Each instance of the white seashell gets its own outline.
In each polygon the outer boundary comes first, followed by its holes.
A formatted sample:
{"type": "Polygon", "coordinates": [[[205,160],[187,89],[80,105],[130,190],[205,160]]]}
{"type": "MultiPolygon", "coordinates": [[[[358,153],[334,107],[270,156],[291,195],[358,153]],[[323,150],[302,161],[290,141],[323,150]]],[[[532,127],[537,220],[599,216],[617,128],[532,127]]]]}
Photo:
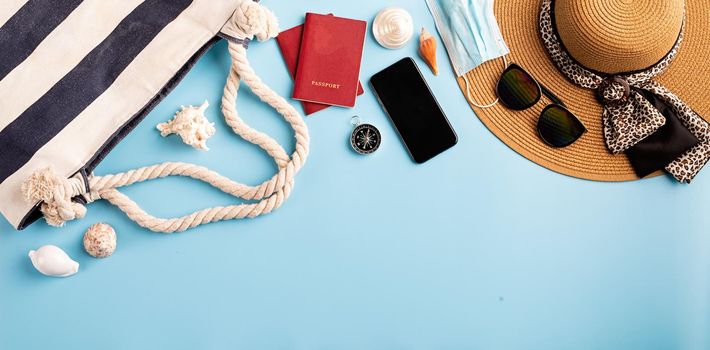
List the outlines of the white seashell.
{"type": "Polygon", "coordinates": [[[55,277],[68,277],[78,272],[79,264],[71,259],[61,248],[53,245],[45,245],[36,250],[31,250],[28,254],[34,267],[40,272],[45,275],[55,277]]]}
{"type": "Polygon", "coordinates": [[[213,136],[216,130],[213,123],[210,123],[204,114],[205,111],[210,104],[205,100],[202,105],[198,107],[190,106],[181,106],[181,110],[177,112],[171,120],[166,123],[161,123],[156,126],[163,137],[167,136],[174,133],[180,136],[183,142],[197,149],[208,151],[209,149],[206,144],[207,139],[213,136]]]}
{"type": "Polygon", "coordinates": [[[98,258],[104,258],[112,255],[116,248],[117,240],[115,230],[110,225],[103,223],[98,223],[91,226],[86,232],[83,238],[83,244],[87,253],[92,256],[98,258]]]}
{"type": "Polygon", "coordinates": [[[402,47],[413,37],[413,20],[410,14],[405,9],[394,7],[389,7],[380,11],[376,17],[373,24],[373,35],[379,44],[386,48],[393,49],[397,49],[402,47]]]}

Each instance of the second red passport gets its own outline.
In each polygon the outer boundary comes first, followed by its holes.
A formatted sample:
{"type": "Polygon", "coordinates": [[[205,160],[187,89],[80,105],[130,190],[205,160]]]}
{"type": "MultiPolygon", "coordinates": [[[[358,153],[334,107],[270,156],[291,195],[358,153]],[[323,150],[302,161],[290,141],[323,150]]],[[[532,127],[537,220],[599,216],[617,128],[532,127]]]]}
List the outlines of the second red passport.
{"type": "Polygon", "coordinates": [[[293,98],[299,100],[346,107],[354,107],[358,88],[359,74],[363,51],[367,22],[326,15],[307,13],[302,36],[301,45],[293,93],[293,98]]]}
{"type": "MultiPolygon", "coordinates": [[[[292,79],[295,79],[298,62],[298,58],[300,51],[303,27],[303,25],[299,25],[281,32],[276,38],[279,47],[289,72],[291,75],[292,79]]],[[[309,115],[332,106],[331,105],[301,101],[305,114],[309,115]]],[[[359,81],[357,95],[361,96],[364,92],[362,85],[359,81]]]]}

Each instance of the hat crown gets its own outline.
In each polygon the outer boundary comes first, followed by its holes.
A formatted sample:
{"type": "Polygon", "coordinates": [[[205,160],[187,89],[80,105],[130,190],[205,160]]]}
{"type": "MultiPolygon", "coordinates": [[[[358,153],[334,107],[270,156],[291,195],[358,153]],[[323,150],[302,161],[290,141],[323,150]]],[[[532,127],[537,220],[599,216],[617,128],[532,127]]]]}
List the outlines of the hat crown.
{"type": "Polygon", "coordinates": [[[663,59],[675,45],[683,25],[684,9],[684,0],[556,0],[554,5],[555,21],[560,38],[570,55],[583,66],[602,73],[613,74],[643,70],[649,68],[663,59]]]}

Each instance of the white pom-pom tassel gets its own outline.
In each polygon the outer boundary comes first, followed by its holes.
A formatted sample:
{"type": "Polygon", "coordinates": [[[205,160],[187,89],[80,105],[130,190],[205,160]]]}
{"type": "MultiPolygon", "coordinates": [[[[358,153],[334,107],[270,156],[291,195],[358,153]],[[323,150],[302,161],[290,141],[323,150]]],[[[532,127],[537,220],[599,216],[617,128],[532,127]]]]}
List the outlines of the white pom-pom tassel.
{"type": "Polygon", "coordinates": [[[86,209],[82,204],[73,202],[71,198],[82,193],[74,190],[82,186],[73,186],[71,182],[77,180],[64,178],[55,173],[51,167],[47,167],[36,171],[26,180],[22,183],[21,190],[27,202],[33,204],[42,202],[40,209],[49,225],[56,226],[63,226],[65,222],[79,218],[83,218],[86,213],[86,209]]]}

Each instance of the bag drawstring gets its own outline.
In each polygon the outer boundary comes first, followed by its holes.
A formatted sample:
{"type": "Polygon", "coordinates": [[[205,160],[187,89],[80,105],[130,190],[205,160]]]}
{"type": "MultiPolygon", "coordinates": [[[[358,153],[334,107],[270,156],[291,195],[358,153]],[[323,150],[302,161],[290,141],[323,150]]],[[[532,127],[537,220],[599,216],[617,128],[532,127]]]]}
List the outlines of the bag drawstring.
{"type": "Polygon", "coordinates": [[[225,220],[251,218],[269,213],[282,205],[289,196],[293,187],[295,176],[305,163],[309,150],[309,135],[307,127],[299,112],[283,98],[262,82],[252,69],[246,55],[248,43],[255,37],[262,42],[274,37],[279,33],[276,17],[266,8],[253,1],[242,0],[231,18],[228,49],[233,60],[222,98],[222,109],[226,122],[236,134],[266,151],[275,161],[279,170],[272,178],[257,186],[250,186],[236,182],[204,167],[188,163],[168,162],[112,175],[88,176],[88,187],[83,183],[83,177],[76,176],[68,179],[59,175],[50,167],[36,171],[22,184],[22,192],[30,203],[40,203],[40,209],[51,226],[61,226],[67,221],[84,217],[86,212],[84,205],[71,199],[81,195],[87,203],[103,198],[116,206],[130,218],[141,226],[156,232],[170,233],[183,231],[203,224],[225,220]],[[184,176],[202,181],[232,196],[246,200],[255,200],[259,202],[209,208],[180,217],[167,219],[154,217],[146,212],[136,203],[116,189],[121,187],[166,176],[184,176]],[[254,94],[281,114],[294,130],[296,142],[294,153],[289,156],[280,144],[271,137],[250,127],[239,116],[235,106],[240,80],[250,87],[254,94]]]}

